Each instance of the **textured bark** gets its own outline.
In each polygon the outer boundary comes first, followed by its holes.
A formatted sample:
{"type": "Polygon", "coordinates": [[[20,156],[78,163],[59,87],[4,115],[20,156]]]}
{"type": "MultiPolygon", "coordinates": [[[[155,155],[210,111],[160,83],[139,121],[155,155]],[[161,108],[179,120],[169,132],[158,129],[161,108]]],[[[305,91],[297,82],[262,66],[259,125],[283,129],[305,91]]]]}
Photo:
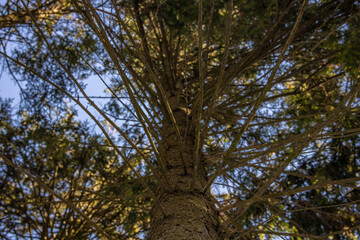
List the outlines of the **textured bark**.
{"type": "Polygon", "coordinates": [[[193,173],[194,155],[194,135],[193,130],[189,128],[190,116],[185,106],[170,98],[171,105],[182,136],[182,140],[181,145],[176,133],[176,129],[170,121],[164,121],[162,129],[163,140],[159,147],[163,158],[166,164],[167,178],[163,177],[164,185],[169,185],[169,189],[162,188],[160,183],[156,194],[167,216],[163,215],[158,206],[154,206],[151,213],[151,226],[149,236],[150,240],[185,239],[183,240],[196,239],[213,240],[220,239],[219,222],[218,216],[210,192],[205,193],[201,192],[207,180],[205,168],[205,163],[201,161],[198,168],[197,177],[193,186],[191,186],[191,181],[193,173]]]}

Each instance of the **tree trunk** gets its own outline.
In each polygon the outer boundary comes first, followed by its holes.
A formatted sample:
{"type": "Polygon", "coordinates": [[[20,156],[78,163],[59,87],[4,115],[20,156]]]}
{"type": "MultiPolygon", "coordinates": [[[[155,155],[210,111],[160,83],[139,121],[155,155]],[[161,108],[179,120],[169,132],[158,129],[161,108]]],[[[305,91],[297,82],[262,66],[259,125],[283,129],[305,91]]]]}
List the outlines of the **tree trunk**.
{"type": "Polygon", "coordinates": [[[200,160],[196,179],[192,187],[191,183],[193,172],[194,158],[194,132],[188,127],[189,125],[191,116],[183,104],[177,104],[170,101],[177,122],[182,136],[182,142],[180,144],[176,129],[169,120],[164,120],[162,127],[162,133],[163,139],[159,147],[163,161],[165,161],[167,175],[163,180],[163,184],[158,184],[156,195],[167,216],[163,214],[158,205],[154,206],[151,212],[151,224],[149,236],[151,240],[179,240],[183,239],[189,240],[193,239],[212,240],[220,239],[219,220],[215,205],[209,192],[205,193],[202,192],[207,180],[204,161],[200,160]],[[161,186],[168,185],[168,190],[161,186]]]}

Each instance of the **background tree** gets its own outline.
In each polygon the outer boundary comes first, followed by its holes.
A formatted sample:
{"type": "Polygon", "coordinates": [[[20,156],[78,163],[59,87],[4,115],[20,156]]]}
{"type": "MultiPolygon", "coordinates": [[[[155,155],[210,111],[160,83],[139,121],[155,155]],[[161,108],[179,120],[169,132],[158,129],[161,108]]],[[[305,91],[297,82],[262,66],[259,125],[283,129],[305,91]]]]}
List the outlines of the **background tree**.
{"type": "MultiPolygon", "coordinates": [[[[89,129],[84,124],[74,121],[74,113],[69,109],[65,112],[51,118],[44,118],[23,112],[16,122],[11,114],[11,109],[8,101],[1,101],[1,128],[0,142],[3,150],[8,157],[35,175],[52,190],[61,193],[62,197],[69,200],[78,208],[82,208],[84,213],[99,224],[107,232],[118,239],[128,239],[142,232],[148,228],[148,220],[149,198],[142,187],[132,180],[132,173],[120,163],[116,155],[103,141],[98,135],[89,135],[89,129]]],[[[24,239],[100,239],[99,234],[73,209],[69,208],[64,201],[57,199],[40,185],[27,176],[20,173],[12,166],[2,165],[1,177],[1,239],[12,239],[16,237],[24,239]]],[[[150,177],[146,183],[153,185],[150,177]]]]}
{"type": "MultiPolygon", "coordinates": [[[[132,177],[153,200],[150,215],[149,239],[256,239],[273,237],[321,239],[332,237],[339,239],[356,239],[359,234],[358,184],[360,179],[358,150],[359,144],[359,80],[359,2],[351,0],[337,1],[278,1],[274,0],[250,1],[191,1],[71,1],[71,6],[55,21],[45,21],[33,12],[43,4],[21,1],[21,7],[32,20],[32,25],[13,24],[2,27],[4,61],[25,92],[23,107],[36,116],[47,116],[55,111],[66,111],[67,98],[87,113],[103,133],[112,150],[107,154],[119,156],[118,164],[132,171],[132,177]],[[86,82],[96,78],[104,83],[111,100],[103,108],[85,93],[86,82]],[[17,48],[10,52],[6,44],[15,40],[17,48]]],[[[81,215],[93,227],[105,237],[117,237],[115,233],[81,215]]],[[[8,9],[4,17],[15,11],[8,9]]],[[[112,218],[105,214],[100,219],[112,218]]]]}

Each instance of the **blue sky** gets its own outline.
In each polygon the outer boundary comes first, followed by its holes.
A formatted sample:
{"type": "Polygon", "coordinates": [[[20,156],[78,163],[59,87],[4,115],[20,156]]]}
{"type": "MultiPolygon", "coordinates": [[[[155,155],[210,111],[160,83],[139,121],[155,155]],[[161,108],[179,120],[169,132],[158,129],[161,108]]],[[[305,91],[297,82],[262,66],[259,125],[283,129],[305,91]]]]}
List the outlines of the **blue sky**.
{"type": "MultiPolygon", "coordinates": [[[[6,67],[2,67],[0,75],[0,97],[4,99],[5,98],[9,98],[13,99],[12,106],[16,108],[20,102],[20,90],[17,84],[12,78],[7,71],[6,67]]],[[[99,79],[95,77],[91,77],[87,79],[86,78],[85,82],[87,86],[85,90],[88,96],[110,96],[104,92],[105,87],[103,83],[99,79]]],[[[72,102],[70,102],[70,105],[74,106],[78,113],[78,120],[83,121],[87,120],[91,126],[95,126],[94,121],[79,107],[72,102]]],[[[93,99],[96,104],[101,108],[102,108],[108,99],[93,99]]],[[[91,111],[98,120],[102,119],[99,113],[95,111],[91,111]]],[[[101,131],[96,125],[94,129],[97,133],[101,133],[101,131]]],[[[83,104],[87,100],[83,99],[83,104]]]]}
{"type": "Polygon", "coordinates": [[[12,103],[18,103],[20,99],[19,94],[19,89],[15,82],[16,81],[11,80],[11,78],[6,71],[7,70],[3,68],[0,77],[0,97],[3,98],[14,98],[14,102],[12,103]]]}

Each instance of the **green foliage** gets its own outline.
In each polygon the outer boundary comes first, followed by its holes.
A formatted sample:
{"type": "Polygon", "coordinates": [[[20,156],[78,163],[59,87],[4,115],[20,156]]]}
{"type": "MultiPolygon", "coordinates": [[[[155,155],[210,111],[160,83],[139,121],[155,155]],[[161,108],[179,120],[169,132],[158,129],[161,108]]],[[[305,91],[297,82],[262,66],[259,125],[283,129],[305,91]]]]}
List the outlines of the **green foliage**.
{"type": "MultiPolygon", "coordinates": [[[[203,26],[198,26],[199,1],[126,0],[122,1],[74,1],[70,11],[53,21],[41,21],[21,27],[0,29],[4,47],[7,38],[17,44],[11,53],[5,46],[2,52],[13,75],[24,88],[20,114],[13,114],[9,102],[1,101],[0,143],[2,152],[81,208],[108,233],[118,239],[137,239],[145,236],[149,227],[150,207],[156,208],[154,197],[166,199],[167,194],[183,194],[174,190],[163,194],[169,175],[192,178],[191,169],[199,169],[197,176],[205,172],[204,182],[194,184],[212,186],[209,195],[219,212],[223,239],[274,239],[278,236],[288,239],[311,239],[315,238],[354,239],[359,238],[359,168],[360,164],[359,77],[359,1],[304,1],[259,0],[253,1],[238,0],[230,1],[203,0],[201,9],[203,26]],[[77,112],[70,109],[66,92],[79,102],[84,99],[74,79],[85,89],[88,81],[98,80],[95,75],[108,84],[102,88],[110,98],[109,102],[82,101],[85,110],[94,111],[108,138],[104,139],[90,131],[87,125],[76,121],[77,112]],[[183,160],[183,166],[170,166],[167,153],[179,148],[185,156],[187,150],[192,153],[183,160]],[[51,86],[49,82],[61,87],[63,91],[51,86]],[[203,43],[199,45],[199,27],[203,43]],[[95,111],[94,104],[101,110],[95,111]]],[[[2,189],[0,209],[5,213],[0,223],[4,238],[16,234],[21,237],[45,235],[51,239],[51,231],[60,234],[58,239],[99,239],[100,235],[75,213],[31,181],[10,167],[3,165],[0,173],[2,189]]],[[[4,14],[14,12],[2,7],[4,14]]],[[[184,183],[179,181],[172,189],[184,183]]]]}
{"type": "MultiPolygon", "coordinates": [[[[98,219],[101,226],[113,236],[119,239],[126,239],[139,233],[140,229],[148,225],[148,215],[150,199],[146,197],[134,198],[123,198],[120,196],[131,195],[144,195],[144,190],[137,181],[131,180],[133,176],[125,167],[121,165],[113,150],[104,144],[103,140],[97,135],[90,134],[88,127],[74,120],[74,113],[70,110],[64,114],[60,114],[54,119],[44,119],[30,115],[24,112],[15,121],[9,101],[1,101],[0,147],[9,158],[38,177],[55,191],[61,193],[64,198],[72,201],[79,208],[94,218],[98,219]],[[128,217],[130,221],[124,222],[128,217]]],[[[55,237],[62,239],[92,239],[97,238],[97,234],[76,213],[24,175],[20,175],[14,168],[1,164],[0,184],[2,190],[1,194],[0,209],[3,214],[0,220],[2,239],[9,239],[13,236],[51,239],[55,237]]]]}

